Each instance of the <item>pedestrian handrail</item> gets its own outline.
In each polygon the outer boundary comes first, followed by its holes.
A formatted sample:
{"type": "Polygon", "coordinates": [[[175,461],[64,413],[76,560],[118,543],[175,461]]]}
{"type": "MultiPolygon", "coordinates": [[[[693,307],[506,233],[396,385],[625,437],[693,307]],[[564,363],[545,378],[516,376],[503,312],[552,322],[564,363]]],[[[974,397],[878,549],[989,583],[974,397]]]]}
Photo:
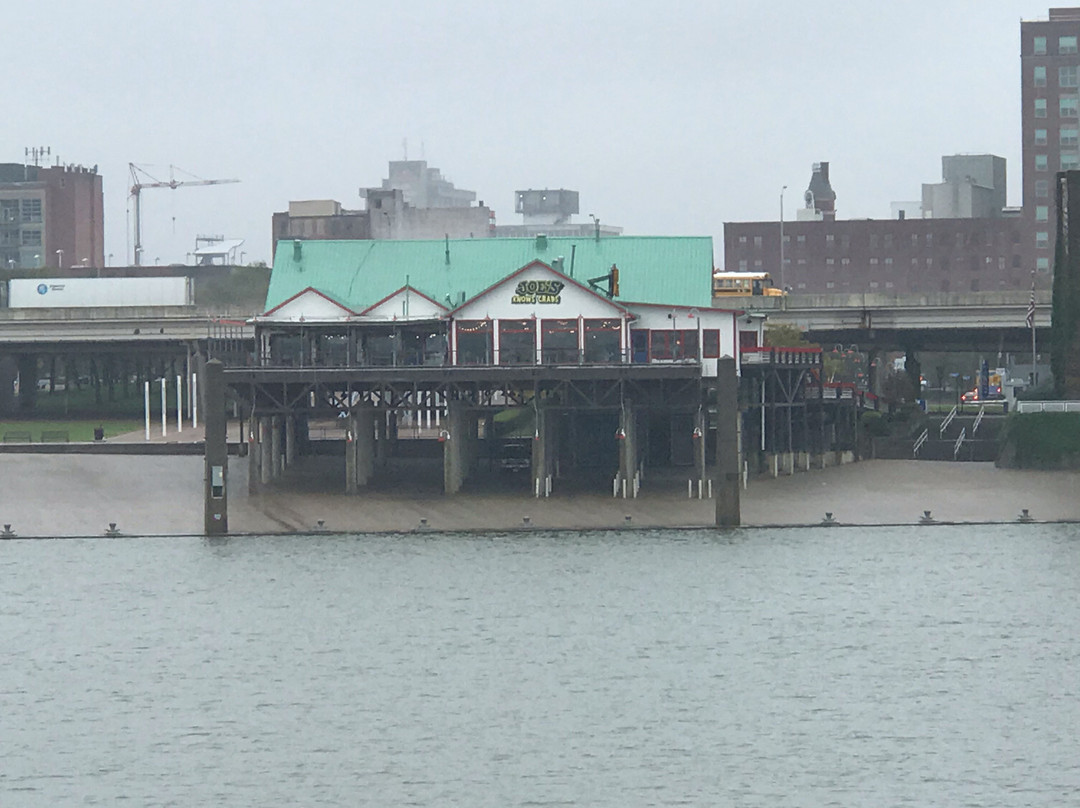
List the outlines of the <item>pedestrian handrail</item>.
{"type": "Polygon", "coordinates": [[[974,421],[972,431],[972,436],[974,436],[978,429],[980,425],[985,413],[985,409],[984,405],[980,405],[978,413],[974,421]]]}
{"type": "Polygon", "coordinates": [[[923,430],[923,431],[916,441],[914,445],[913,453],[915,457],[917,457],[920,449],[928,440],[929,431],[928,428],[923,430]]]}
{"type": "Polygon", "coordinates": [[[1017,401],[1015,410],[1019,413],[1048,412],[1080,412],[1080,401],[1017,401]]]}
{"type": "Polygon", "coordinates": [[[962,428],[960,434],[957,439],[954,445],[954,460],[956,460],[958,456],[961,447],[965,439],[966,433],[966,428],[962,428]]]}
{"type": "Polygon", "coordinates": [[[945,431],[957,414],[958,409],[955,405],[942,422],[939,428],[939,438],[943,435],[945,431]]]}

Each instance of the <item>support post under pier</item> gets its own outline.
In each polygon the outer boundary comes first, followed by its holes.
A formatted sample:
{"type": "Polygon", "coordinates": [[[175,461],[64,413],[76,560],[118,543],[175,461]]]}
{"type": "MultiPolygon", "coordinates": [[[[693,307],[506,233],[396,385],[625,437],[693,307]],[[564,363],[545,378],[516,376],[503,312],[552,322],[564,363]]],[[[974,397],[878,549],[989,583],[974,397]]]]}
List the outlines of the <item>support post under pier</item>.
{"type": "Polygon", "coordinates": [[[204,477],[204,531],[207,536],[228,534],[228,462],[223,371],[223,364],[218,359],[207,362],[203,394],[205,398],[204,477]]]}
{"type": "Polygon", "coordinates": [[[738,379],[733,358],[720,358],[718,362],[717,387],[717,455],[715,469],[715,522],[718,527],[737,527],[741,524],[740,501],[740,482],[737,432],[738,406],[738,379]]]}

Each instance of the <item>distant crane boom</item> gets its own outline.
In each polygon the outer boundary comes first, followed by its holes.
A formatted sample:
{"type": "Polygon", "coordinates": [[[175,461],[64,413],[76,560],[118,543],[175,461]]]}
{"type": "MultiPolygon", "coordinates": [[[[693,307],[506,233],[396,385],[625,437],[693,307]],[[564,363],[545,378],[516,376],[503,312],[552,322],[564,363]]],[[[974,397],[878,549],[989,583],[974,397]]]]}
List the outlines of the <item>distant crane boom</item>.
{"type": "Polygon", "coordinates": [[[134,266],[141,266],[141,255],[143,251],[141,229],[141,193],[143,189],[152,188],[168,188],[174,190],[181,187],[215,185],[241,182],[237,179],[204,179],[196,178],[188,180],[177,180],[174,175],[177,170],[183,171],[172,165],[169,166],[169,180],[165,181],[155,178],[144,169],[133,163],[129,163],[132,184],[130,194],[133,200],[134,236],[134,266]]]}

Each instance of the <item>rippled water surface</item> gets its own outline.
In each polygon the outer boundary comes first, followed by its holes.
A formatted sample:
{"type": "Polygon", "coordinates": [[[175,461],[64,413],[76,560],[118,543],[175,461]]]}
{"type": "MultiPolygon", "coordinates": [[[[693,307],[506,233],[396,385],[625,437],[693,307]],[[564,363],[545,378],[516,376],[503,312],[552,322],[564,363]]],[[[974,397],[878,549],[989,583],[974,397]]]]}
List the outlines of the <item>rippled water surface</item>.
{"type": "Polygon", "coordinates": [[[242,538],[217,542],[190,538],[0,542],[0,761],[0,805],[260,806],[297,805],[635,806],[640,805],[826,806],[1061,806],[1080,802],[1080,667],[1080,527],[1027,526],[751,531],[722,537],[711,532],[242,538]]]}

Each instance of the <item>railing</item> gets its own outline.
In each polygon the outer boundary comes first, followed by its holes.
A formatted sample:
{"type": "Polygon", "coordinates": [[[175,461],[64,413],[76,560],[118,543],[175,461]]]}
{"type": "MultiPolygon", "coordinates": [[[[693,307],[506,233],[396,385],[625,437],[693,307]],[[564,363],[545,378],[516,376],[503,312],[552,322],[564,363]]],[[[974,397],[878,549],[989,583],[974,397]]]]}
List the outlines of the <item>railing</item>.
{"type": "Polygon", "coordinates": [[[939,428],[939,438],[942,437],[945,431],[954,418],[956,417],[958,410],[957,406],[954,405],[952,409],[942,422],[939,428]]]}
{"type": "Polygon", "coordinates": [[[960,434],[957,439],[954,445],[953,458],[955,460],[957,459],[960,449],[965,439],[966,435],[966,428],[962,428],[960,434]]]}
{"type": "Polygon", "coordinates": [[[818,366],[822,364],[822,349],[817,347],[749,347],[740,349],[742,364],[759,365],[818,366]]]}
{"type": "Polygon", "coordinates": [[[1016,412],[1021,413],[1046,412],[1080,412],[1080,401],[1018,401],[1016,405],[1016,412]]]}
{"type": "Polygon", "coordinates": [[[929,429],[924,429],[914,445],[913,452],[913,456],[917,458],[919,451],[923,445],[928,441],[929,429]]]}
{"type": "Polygon", "coordinates": [[[850,383],[825,383],[822,387],[822,396],[826,399],[833,399],[850,400],[855,397],[856,388],[854,384],[850,383]]]}
{"type": "Polygon", "coordinates": [[[985,412],[985,407],[981,404],[978,413],[974,421],[972,429],[972,437],[976,434],[984,416],[985,412]]]}

